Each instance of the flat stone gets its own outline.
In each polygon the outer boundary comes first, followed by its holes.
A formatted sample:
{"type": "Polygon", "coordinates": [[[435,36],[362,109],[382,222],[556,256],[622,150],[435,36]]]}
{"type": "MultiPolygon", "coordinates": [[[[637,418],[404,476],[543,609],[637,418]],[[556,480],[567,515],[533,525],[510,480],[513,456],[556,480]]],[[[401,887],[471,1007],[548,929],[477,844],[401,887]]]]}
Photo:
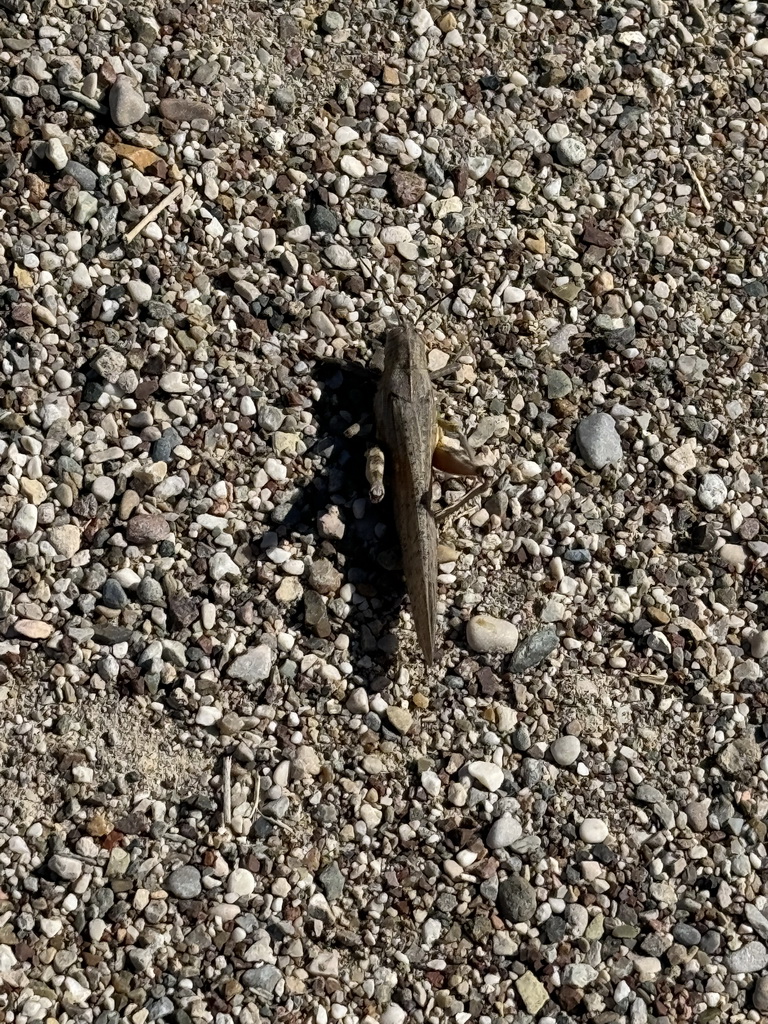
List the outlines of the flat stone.
{"type": "Polygon", "coordinates": [[[55,875],[67,881],[73,881],[79,878],[83,871],[83,862],[76,858],[68,856],[64,854],[54,854],[48,861],[48,867],[55,875]]]}
{"type": "Polygon", "coordinates": [[[346,880],[339,867],[335,861],[327,865],[316,878],[324,891],[327,899],[332,903],[337,900],[343,895],[346,880]]]}
{"type": "Polygon", "coordinates": [[[531,971],[527,971],[514,982],[519,995],[525,1005],[527,1012],[532,1015],[536,1015],[548,1001],[549,996],[545,987],[535,976],[531,971]]]}
{"type": "Polygon", "coordinates": [[[592,469],[601,470],[607,466],[616,465],[624,458],[621,442],[613,417],[605,413],[596,412],[581,420],[576,429],[576,441],[583,458],[592,469]]]}
{"type": "Polygon", "coordinates": [[[118,75],[109,92],[109,106],[110,116],[114,124],[119,127],[126,127],[136,123],[142,119],[147,112],[148,108],[143,96],[138,92],[132,80],[127,75],[118,75]]]}
{"type": "Polygon", "coordinates": [[[755,940],[747,943],[725,957],[725,965],[728,971],[735,974],[750,974],[764,970],[768,965],[768,950],[763,943],[755,940]]]}
{"type": "Polygon", "coordinates": [[[514,624],[506,620],[488,615],[481,614],[472,617],[467,624],[467,643],[472,650],[482,653],[495,653],[508,654],[514,651],[518,644],[518,629],[514,624]]]}
{"type": "Polygon", "coordinates": [[[564,984],[582,989],[593,983],[597,979],[599,972],[593,967],[584,963],[575,963],[566,966],[564,972],[564,984]]]}
{"type": "Polygon", "coordinates": [[[387,708],[386,715],[389,722],[400,734],[405,735],[411,729],[413,722],[413,715],[407,709],[397,706],[391,706],[387,708]]]}
{"type": "Polygon", "coordinates": [[[343,269],[353,269],[357,266],[357,262],[348,250],[339,244],[333,243],[325,248],[324,253],[333,266],[343,269]]]}
{"type": "Polygon", "coordinates": [[[559,646],[559,639],[553,629],[542,629],[525,639],[516,649],[510,661],[509,668],[511,672],[522,673],[539,664],[559,646]]]}
{"type": "Polygon", "coordinates": [[[757,935],[764,940],[768,940],[768,917],[755,906],[750,903],[746,903],[744,910],[745,916],[750,926],[757,935]]]}
{"type": "Polygon", "coordinates": [[[272,665],[272,650],[266,645],[262,644],[235,658],[227,667],[227,675],[231,678],[247,683],[253,683],[265,680],[269,676],[272,665]]]}
{"type": "Polygon", "coordinates": [[[676,476],[683,476],[695,468],[697,463],[696,453],[693,449],[692,443],[687,442],[680,446],[664,458],[664,463],[676,476]]]}
{"type": "Polygon", "coordinates": [[[49,638],[55,630],[52,624],[41,620],[23,618],[16,620],[13,628],[16,633],[21,636],[31,640],[44,640],[49,638]]]}
{"type": "Polygon", "coordinates": [[[135,516],[127,523],[126,536],[128,543],[138,545],[159,543],[167,538],[171,532],[169,524],[161,514],[140,515],[135,516]]]}
{"type": "Polygon", "coordinates": [[[198,119],[212,121],[215,115],[214,108],[209,104],[202,101],[190,99],[167,97],[160,101],[159,110],[162,117],[168,120],[176,122],[190,122],[198,119]]]}

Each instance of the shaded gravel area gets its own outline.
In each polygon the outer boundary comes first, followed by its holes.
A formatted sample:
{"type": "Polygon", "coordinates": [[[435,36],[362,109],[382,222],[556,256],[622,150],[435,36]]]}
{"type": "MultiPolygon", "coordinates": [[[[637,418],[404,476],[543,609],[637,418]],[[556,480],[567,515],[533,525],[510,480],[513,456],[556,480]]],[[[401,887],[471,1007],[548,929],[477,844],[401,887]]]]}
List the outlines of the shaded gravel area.
{"type": "MultiPolygon", "coordinates": [[[[768,1012],[768,760],[765,669],[768,665],[766,119],[768,27],[763,3],[517,3],[476,0],[296,4],[198,0],[175,4],[0,0],[0,741],[0,1005],[10,1022],[321,1024],[647,1024],[761,1021],[768,1012]],[[459,421],[494,477],[490,492],[441,527],[439,664],[424,671],[407,609],[389,504],[369,504],[363,464],[384,328],[396,318],[421,321],[446,418],[459,421]]],[[[433,498],[447,507],[463,495],[462,482],[436,479],[433,498]]]]}

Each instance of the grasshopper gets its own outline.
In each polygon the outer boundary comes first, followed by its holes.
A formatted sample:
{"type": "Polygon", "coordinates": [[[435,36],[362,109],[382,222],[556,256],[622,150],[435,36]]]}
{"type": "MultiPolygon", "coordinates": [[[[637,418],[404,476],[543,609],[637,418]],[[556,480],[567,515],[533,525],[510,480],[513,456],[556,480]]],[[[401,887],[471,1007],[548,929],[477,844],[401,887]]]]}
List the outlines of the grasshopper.
{"type": "Polygon", "coordinates": [[[440,419],[423,337],[413,326],[400,326],[389,331],[386,341],[383,371],[374,402],[374,415],[378,445],[368,449],[366,469],[371,501],[380,501],[384,494],[385,467],[393,493],[395,523],[402,551],[403,570],[417,637],[427,666],[434,663],[437,616],[437,523],[487,488],[487,478],[472,489],[452,508],[436,514],[432,507],[432,469],[456,476],[485,477],[490,469],[478,462],[457,425],[440,419]],[[463,455],[443,442],[446,434],[456,435],[464,450],[463,455]]]}

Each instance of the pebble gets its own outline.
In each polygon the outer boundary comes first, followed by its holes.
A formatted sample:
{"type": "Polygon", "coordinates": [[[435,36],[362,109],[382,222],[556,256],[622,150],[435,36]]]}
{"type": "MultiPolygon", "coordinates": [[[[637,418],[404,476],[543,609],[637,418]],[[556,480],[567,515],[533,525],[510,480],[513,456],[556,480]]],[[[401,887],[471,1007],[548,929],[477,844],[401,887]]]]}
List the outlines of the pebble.
{"type": "Polygon", "coordinates": [[[126,286],[129,294],[134,302],[141,305],[147,303],[152,299],[153,293],[152,286],[146,282],[136,279],[132,279],[126,286]]]}
{"type": "Polygon", "coordinates": [[[403,735],[409,732],[413,723],[413,716],[408,710],[397,706],[391,706],[387,708],[386,715],[389,722],[399,733],[403,735]]]}
{"type": "Polygon", "coordinates": [[[126,536],[128,543],[140,545],[158,543],[169,537],[171,532],[169,524],[161,514],[136,515],[127,523],[126,536]]]}
{"type": "MultiPolygon", "coordinates": [[[[253,18],[237,4],[100,7],[5,0],[6,89],[0,94],[5,404],[0,409],[0,675],[4,803],[0,810],[0,971],[18,1020],[187,1021],[200,1017],[365,1022],[540,1020],[760,1019],[768,1014],[764,857],[768,759],[762,715],[765,615],[764,359],[763,186],[759,73],[763,68],[761,6],[689,8],[671,30],[664,3],[607,8],[418,3],[381,21],[341,4],[277,5],[253,18]],[[384,332],[398,321],[425,337],[443,414],[457,421],[495,474],[489,491],[439,527],[438,666],[426,674],[407,608],[390,500],[371,505],[363,476],[384,332]],[[727,89],[715,61],[689,59],[710,38],[727,47],[727,89]],[[480,652],[486,609],[508,640],[480,652]],[[605,437],[589,460],[589,418],[597,414],[605,437]],[[599,37],[584,69],[578,41],[599,37]]],[[[436,474],[433,497],[448,506],[465,485],[436,474]]]]}
{"type": "Polygon", "coordinates": [[[579,449],[584,459],[591,468],[601,470],[608,466],[616,465],[623,459],[623,451],[620,438],[613,418],[605,413],[596,412],[581,420],[577,427],[576,438],[579,449]]]}
{"type": "Polygon", "coordinates": [[[581,140],[572,136],[568,136],[556,144],[556,157],[558,162],[566,167],[576,167],[584,163],[587,157],[587,148],[581,140]]]}
{"type": "Polygon", "coordinates": [[[481,653],[495,653],[508,654],[516,649],[518,642],[518,629],[514,624],[505,620],[487,615],[476,615],[471,618],[467,625],[467,643],[472,650],[481,653]]]}
{"type": "Polygon", "coordinates": [[[325,254],[327,258],[333,266],[343,269],[350,270],[355,268],[357,264],[355,259],[348,251],[338,244],[334,243],[326,247],[325,254]]]}
{"type": "Polygon", "coordinates": [[[11,530],[14,535],[20,538],[25,539],[30,537],[36,532],[38,521],[38,511],[36,505],[26,502],[20,506],[13,519],[11,525],[11,530]]]}
{"type": "Polygon", "coordinates": [[[170,121],[179,123],[184,122],[191,122],[196,120],[209,121],[213,120],[215,113],[214,108],[209,104],[203,101],[174,97],[168,97],[161,100],[159,104],[160,115],[170,121]]]}
{"type": "Polygon", "coordinates": [[[109,110],[112,121],[117,127],[125,127],[135,124],[141,120],[147,112],[148,106],[130,78],[125,75],[118,75],[109,91],[109,110]]]}
{"type": "Polygon", "coordinates": [[[561,766],[569,766],[577,761],[581,752],[581,744],[578,737],[570,735],[564,735],[557,738],[550,746],[550,754],[555,763],[561,766]]]}
{"type": "Polygon", "coordinates": [[[751,974],[764,970],[768,965],[768,950],[763,943],[755,940],[746,943],[738,949],[728,955],[725,959],[727,969],[733,974],[751,974]]]}
{"type": "Polygon", "coordinates": [[[109,477],[102,476],[96,478],[92,484],[91,491],[99,502],[110,502],[115,497],[116,487],[114,480],[109,477]]]}
{"type": "Polygon", "coordinates": [[[172,870],[165,881],[165,888],[174,896],[180,899],[194,899],[202,893],[202,881],[199,869],[191,865],[183,865],[172,870]]]}
{"type": "Polygon", "coordinates": [[[579,836],[585,842],[591,844],[597,844],[605,842],[609,834],[609,829],[607,824],[599,818],[587,818],[579,825],[579,836]]]}
{"type": "Polygon", "coordinates": [[[556,633],[550,629],[543,629],[536,632],[521,642],[515,651],[509,663],[509,671],[517,673],[521,673],[537,666],[549,656],[559,645],[559,640],[556,633]]]}
{"type": "Polygon", "coordinates": [[[256,885],[256,879],[251,871],[244,868],[235,868],[229,875],[227,881],[227,891],[240,897],[246,897],[251,895],[255,891],[256,885]]]}
{"type": "Polygon", "coordinates": [[[490,850],[503,849],[512,845],[522,836],[523,832],[520,822],[511,814],[504,814],[493,823],[487,837],[486,844],[490,850]]]}
{"type": "Polygon", "coordinates": [[[81,544],[81,532],[78,526],[72,525],[63,525],[51,528],[48,532],[48,540],[58,555],[65,559],[70,559],[80,550],[81,544]]]}
{"type": "Polygon", "coordinates": [[[768,630],[764,630],[754,634],[750,641],[751,655],[758,659],[762,659],[768,656],[768,630]]]}
{"type": "Polygon", "coordinates": [[[233,679],[250,684],[258,682],[268,678],[272,665],[272,653],[268,645],[262,644],[235,658],[227,667],[227,675],[233,679]]]}
{"type": "Polygon", "coordinates": [[[724,482],[720,476],[716,474],[705,474],[701,479],[697,493],[698,498],[703,507],[709,510],[715,510],[725,503],[727,499],[727,488],[724,482]]]}
{"type": "Polygon", "coordinates": [[[512,923],[528,922],[536,914],[537,903],[536,892],[532,885],[524,877],[517,875],[510,875],[499,883],[496,905],[501,916],[512,923]]]}
{"type": "Polygon", "coordinates": [[[68,163],[69,157],[61,139],[56,136],[48,141],[46,149],[46,154],[48,159],[56,170],[63,170],[68,163]]]}
{"type": "Polygon", "coordinates": [[[768,976],[763,976],[756,979],[752,995],[752,1006],[758,1011],[763,1013],[768,1012],[768,976]]]}
{"type": "Polygon", "coordinates": [[[533,1016],[537,1015],[549,1000],[549,996],[545,987],[531,971],[527,971],[515,981],[517,991],[525,1006],[527,1013],[533,1016]]]}
{"type": "Polygon", "coordinates": [[[474,761],[469,764],[467,769],[470,775],[486,789],[490,792],[495,792],[500,789],[504,781],[504,774],[501,768],[491,762],[481,761],[474,761]]]}

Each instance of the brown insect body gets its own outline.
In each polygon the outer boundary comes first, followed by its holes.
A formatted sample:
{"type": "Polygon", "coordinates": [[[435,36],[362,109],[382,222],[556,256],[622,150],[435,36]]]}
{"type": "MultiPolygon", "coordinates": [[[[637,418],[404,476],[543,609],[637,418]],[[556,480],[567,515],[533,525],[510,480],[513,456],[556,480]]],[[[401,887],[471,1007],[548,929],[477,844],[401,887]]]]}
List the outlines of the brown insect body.
{"type": "Polygon", "coordinates": [[[378,439],[385,448],[393,495],[395,523],[402,550],[403,570],[416,631],[426,663],[430,666],[434,660],[437,617],[437,526],[431,510],[432,460],[438,436],[436,400],[428,369],[426,348],[423,339],[412,326],[405,326],[390,330],[386,343],[384,367],[374,406],[378,439]]]}

